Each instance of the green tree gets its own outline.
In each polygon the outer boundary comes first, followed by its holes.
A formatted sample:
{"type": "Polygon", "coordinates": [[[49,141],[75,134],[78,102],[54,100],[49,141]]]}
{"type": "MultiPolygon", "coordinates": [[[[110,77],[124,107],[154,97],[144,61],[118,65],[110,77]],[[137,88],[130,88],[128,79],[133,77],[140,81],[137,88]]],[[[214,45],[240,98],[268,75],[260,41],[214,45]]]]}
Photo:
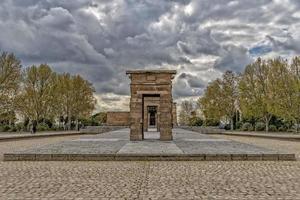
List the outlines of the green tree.
{"type": "MultiPolygon", "coordinates": [[[[19,60],[13,55],[15,54],[2,53],[0,56],[0,114],[10,113],[13,112],[14,108],[14,103],[13,105],[15,95],[19,86],[21,74],[21,64],[19,60]]],[[[11,115],[6,115],[9,116],[11,115]]]]}
{"type": "Polygon", "coordinates": [[[221,85],[222,90],[221,91],[222,102],[220,103],[221,107],[221,109],[223,109],[224,114],[223,114],[226,120],[226,121],[230,121],[231,129],[232,131],[234,128],[234,118],[236,114],[238,106],[238,78],[233,72],[229,71],[228,71],[224,73],[221,85]]]}
{"type": "Polygon", "coordinates": [[[95,91],[95,90],[92,85],[92,84],[85,80],[81,77],[81,76],[77,75],[72,77],[72,110],[72,115],[75,119],[76,123],[76,129],[78,129],[78,119],[84,117],[90,116],[95,107],[96,101],[93,95],[95,91]]]}
{"type": "MultiPolygon", "coordinates": [[[[68,120],[67,127],[69,129],[71,128],[72,104],[72,87],[73,89],[72,83],[72,79],[70,74],[66,73],[59,75],[57,79],[57,89],[55,93],[55,94],[58,104],[57,108],[56,108],[59,118],[68,120]]],[[[60,120],[63,121],[65,120],[60,120]]]]}
{"type": "Polygon", "coordinates": [[[268,77],[270,69],[267,62],[262,60],[259,58],[252,64],[246,66],[244,73],[241,78],[239,86],[240,92],[240,105],[242,113],[245,117],[252,117],[261,118],[264,122],[266,126],[266,131],[270,130],[269,129],[269,123],[272,116],[272,100],[270,94],[270,88],[269,86],[270,82],[268,77]]]}
{"type": "Polygon", "coordinates": [[[221,87],[221,81],[220,79],[216,79],[216,80],[208,84],[208,85],[202,97],[200,97],[197,103],[203,114],[205,118],[205,121],[209,120],[216,121],[220,121],[224,113],[223,110],[222,106],[221,87]]]}
{"type": "Polygon", "coordinates": [[[202,97],[198,101],[199,106],[201,109],[204,115],[207,120],[215,120],[219,121],[223,119],[230,122],[231,126],[231,130],[233,130],[234,126],[233,118],[236,113],[238,105],[238,79],[236,75],[230,71],[226,71],[223,76],[222,79],[218,79],[210,83],[207,88],[202,97]]]}
{"type": "Polygon", "coordinates": [[[191,116],[191,115],[194,110],[193,102],[191,101],[185,100],[184,102],[183,100],[180,106],[179,119],[180,124],[183,125],[187,125],[189,124],[189,120],[191,116]]]}
{"type": "Polygon", "coordinates": [[[300,116],[300,89],[299,85],[300,81],[299,71],[300,64],[298,56],[293,59],[291,66],[287,61],[280,58],[272,59],[274,60],[269,60],[268,64],[270,65],[270,72],[269,76],[270,86],[270,94],[273,101],[271,105],[272,105],[272,110],[274,114],[283,118],[287,120],[293,121],[296,125],[296,132],[298,131],[297,124],[299,124],[300,116]]]}
{"type": "Polygon", "coordinates": [[[68,120],[67,124],[67,128],[71,130],[72,116],[76,122],[76,129],[77,127],[79,118],[83,118],[89,116],[94,109],[96,101],[93,95],[94,91],[95,91],[91,84],[78,75],[72,76],[67,73],[58,76],[57,83],[57,88],[55,96],[58,102],[58,116],[62,116],[68,120]]]}
{"type": "Polygon", "coordinates": [[[23,78],[20,92],[17,97],[16,103],[18,111],[25,117],[29,118],[30,120],[34,120],[39,121],[39,120],[48,118],[49,119],[53,118],[55,115],[53,107],[55,101],[56,102],[54,94],[56,87],[55,83],[56,79],[56,75],[47,64],[42,64],[38,67],[34,66],[29,67],[25,70],[23,74],[23,78]]]}
{"type": "Polygon", "coordinates": [[[101,112],[97,113],[93,115],[92,115],[91,119],[93,120],[91,121],[94,121],[100,124],[102,124],[106,123],[107,119],[107,113],[105,112],[101,112]]]}

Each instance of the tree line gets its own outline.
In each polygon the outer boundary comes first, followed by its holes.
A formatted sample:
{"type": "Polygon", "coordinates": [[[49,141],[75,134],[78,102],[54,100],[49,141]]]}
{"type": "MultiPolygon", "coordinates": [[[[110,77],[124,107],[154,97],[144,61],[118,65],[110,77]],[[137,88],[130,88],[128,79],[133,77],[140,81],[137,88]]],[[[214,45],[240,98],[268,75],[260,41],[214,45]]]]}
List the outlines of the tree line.
{"type": "MultiPolygon", "coordinates": [[[[293,126],[298,132],[300,120],[300,57],[295,56],[291,61],[282,58],[266,59],[266,60],[259,58],[254,62],[246,66],[244,73],[238,74],[231,71],[226,71],[223,76],[209,83],[204,93],[197,102],[198,108],[202,115],[203,120],[209,122],[218,122],[222,121],[229,124],[231,130],[241,125],[241,122],[246,122],[244,126],[253,126],[258,129],[263,129],[268,132],[270,127],[270,121],[275,120],[277,124],[282,124],[286,127],[281,129],[288,129],[293,126]]],[[[188,115],[181,113],[179,115],[188,115]]]]}
{"type": "Polygon", "coordinates": [[[91,83],[84,79],[79,75],[71,75],[68,73],[64,73],[60,74],[53,71],[50,66],[46,64],[34,65],[24,68],[22,66],[20,60],[16,58],[14,54],[3,52],[0,56],[0,124],[13,125],[17,117],[21,117],[26,127],[30,122],[35,121],[39,124],[53,124],[54,122],[58,122],[60,128],[69,130],[73,127],[78,129],[79,119],[90,116],[95,107],[96,101],[93,95],[95,91],[91,83]]]}

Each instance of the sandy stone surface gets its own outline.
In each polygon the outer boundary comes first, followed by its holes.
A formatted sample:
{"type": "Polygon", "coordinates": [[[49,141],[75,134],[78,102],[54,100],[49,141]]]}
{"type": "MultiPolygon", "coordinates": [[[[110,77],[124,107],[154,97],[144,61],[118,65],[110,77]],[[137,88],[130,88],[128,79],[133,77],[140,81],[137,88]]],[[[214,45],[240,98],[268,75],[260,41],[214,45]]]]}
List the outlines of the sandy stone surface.
{"type": "Polygon", "coordinates": [[[270,139],[254,137],[235,136],[223,135],[213,135],[213,137],[218,138],[232,140],[245,143],[263,147],[270,149],[276,150],[278,151],[282,150],[289,153],[295,153],[298,160],[300,160],[300,142],[298,141],[288,141],[284,140],[270,139]]]}
{"type": "MultiPolygon", "coordinates": [[[[210,200],[257,199],[288,199],[295,200],[300,199],[300,161],[288,161],[272,162],[268,161],[216,162],[196,162],[192,161],[186,162],[123,162],[119,161],[113,162],[11,162],[0,161],[0,199],[48,199],[162,199],[206,199],[210,200]]],[[[59,142],[59,141],[79,138],[81,136],[67,136],[69,137],[49,138],[4,142],[0,142],[0,155],[9,150],[20,150],[32,147],[59,142]]],[[[234,138],[236,140],[274,149],[283,148],[299,153],[299,145],[286,141],[250,138],[234,138]]],[[[229,139],[226,135],[217,137],[229,139]]]]}
{"type": "MultiPolygon", "coordinates": [[[[178,155],[205,155],[209,160],[209,156],[206,155],[220,155],[218,156],[227,155],[231,160],[231,155],[233,160],[240,157],[245,157],[246,160],[248,155],[255,155],[263,157],[265,155],[276,155],[274,159],[278,159],[277,153],[287,153],[283,150],[278,151],[230,140],[226,140],[213,137],[195,132],[177,128],[173,130],[173,141],[163,141],[159,140],[159,132],[149,132],[145,133],[145,137],[148,140],[138,141],[130,141],[126,138],[131,132],[128,128],[119,130],[87,137],[83,136],[83,138],[74,140],[70,140],[40,147],[28,149],[20,152],[15,152],[16,158],[24,153],[36,155],[42,159],[44,154],[56,156],[57,155],[66,155],[64,160],[68,160],[68,155],[72,155],[76,154],[88,157],[90,155],[120,155],[118,156],[126,155],[157,155],[161,156],[178,155]],[[156,137],[158,139],[152,139],[156,137]]],[[[8,153],[14,153],[12,152],[5,152],[8,153]]]]}

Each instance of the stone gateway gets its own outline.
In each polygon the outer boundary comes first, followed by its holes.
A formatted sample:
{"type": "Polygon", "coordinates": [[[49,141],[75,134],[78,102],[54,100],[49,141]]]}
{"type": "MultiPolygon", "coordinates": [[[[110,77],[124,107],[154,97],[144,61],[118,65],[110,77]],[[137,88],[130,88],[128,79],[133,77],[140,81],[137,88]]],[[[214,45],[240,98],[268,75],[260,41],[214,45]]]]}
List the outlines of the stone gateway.
{"type": "Polygon", "coordinates": [[[176,106],[173,102],[172,95],[172,80],[177,72],[174,70],[130,70],[126,72],[131,80],[130,89],[131,93],[130,106],[130,140],[134,141],[137,140],[144,140],[144,132],[147,131],[154,130],[160,132],[160,140],[172,140],[172,128],[175,121],[176,123],[176,119],[172,119],[177,115],[173,116],[175,111],[176,114],[176,106]]]}

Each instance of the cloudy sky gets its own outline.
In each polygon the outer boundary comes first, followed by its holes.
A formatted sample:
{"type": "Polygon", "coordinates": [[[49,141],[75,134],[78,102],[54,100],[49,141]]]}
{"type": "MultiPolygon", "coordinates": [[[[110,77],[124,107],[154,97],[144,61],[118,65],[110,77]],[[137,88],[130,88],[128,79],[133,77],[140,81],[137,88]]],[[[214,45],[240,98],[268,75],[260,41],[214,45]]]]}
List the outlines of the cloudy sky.
{"type": "Polygon", "coordinates": [[[129,81],[124,72],[128,69],[176,69],[178,73],[174,81],[173,92],[174,99],[178,102],[187,98],[196,98],[201,95],[208,82],[218,77],[226,70],[241,72],[247,64],[257,57],[272,57],[280,55],[287,58],[300,54],[300,0],[294,0],[194,0],[0,0],[0,51],[14,52],[21,60],[24,67],[34,64],[47,63],[57,72],[69,72],[73,74],[79,74],[94,84],[98,101],[97,109],[116,110],[123,109],[128,110],[129,81]]]}

